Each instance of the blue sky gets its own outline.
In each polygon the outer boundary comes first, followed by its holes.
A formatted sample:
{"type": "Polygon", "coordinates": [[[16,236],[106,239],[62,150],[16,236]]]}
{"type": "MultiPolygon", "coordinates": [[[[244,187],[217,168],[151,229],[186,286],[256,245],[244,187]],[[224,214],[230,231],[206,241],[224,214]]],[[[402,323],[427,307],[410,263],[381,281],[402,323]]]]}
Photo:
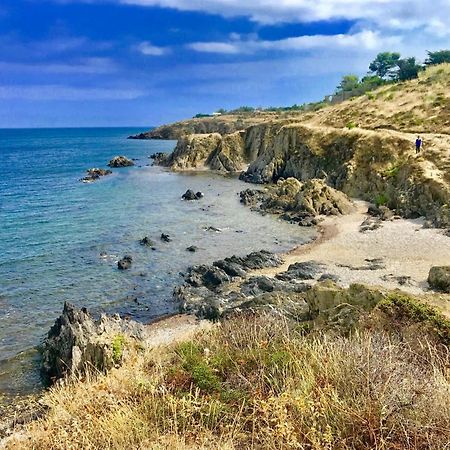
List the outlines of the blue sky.
{"type": "Polygon", "coordinates": [[[46,0],[2,0],[0,4],[0,127],[95,126],[149,126],[190,117],[199,112],[211,112],[221,107],[289,105],[317,100],[332,92],[344,73],[364,74],[369,63],[379,51],[398,50],[405,56],[424,58],[426,51],[450,47],[450,0],[381,0],[46,0]]]}

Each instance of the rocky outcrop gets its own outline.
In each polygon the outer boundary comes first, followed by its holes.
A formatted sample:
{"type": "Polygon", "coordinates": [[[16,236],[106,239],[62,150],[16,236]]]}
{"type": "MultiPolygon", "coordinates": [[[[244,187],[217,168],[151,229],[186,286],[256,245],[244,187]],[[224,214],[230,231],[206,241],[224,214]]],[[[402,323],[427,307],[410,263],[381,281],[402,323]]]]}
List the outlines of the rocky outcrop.
{"type": "Polygon", "coordinates": [[[161,161],[160,165],[168,166],[175,170],[204,169],[214,170],[228,172],[238,172],[242,170],[248,162],[242,153],[243,141],[243,131],[223,136],[219,133],[187,135],[180,138],[174,151],[165,159],[161,161]]]}
{"type": "Polygon", "coordinates": [[[221,135],[231,134],[245,129],[250,126],[268,119],[273,115],[269,114],[254,116],[246,115],[225,115],[218,117],[214,117],[196,118],[184,121],[177,122],[173,124],[160,126],[152,130],[129,137],[131,139],[152,139],[177,140],[188,134],[206,134],[217,133],[221,135]]]}
{"type": "Polygon", "coordinates": [[[301,182],[294,178],[285,179],[280,179],[275,187],[271,187],[263,191],[259,190],[252,190],[248,189],[240,193],[241,202],[256,209],[273,214],[280,214],[281,218],[300,225],[305,226],[317,225],[320,219],[318,216],[335,215],[347,214],[353,210],[353,202],[343,193],[327,185],[323,180],[313,179],[305,182],[301,182]]]}
{"type": "Polygon", "coordinates": [[[48,334],[42,346],[42,361],[41,372],[45,382],[50,383],[67,375],[84,375],[87,371],[97,370],[103,372],[121,363],[132,343],[144,343],[147,335],[146,331],[144,326],[133,321],[123,320],[119,316],[109,317],[102,315],[97,321],[84,309],[78,309],[69,303],[65,303],[62,315],[58,318],[48,334]]]}
{"type": "Polygon", "coordinates": [[[122,259],[118,261],[117,265],[119,270],[126,270],[130,268],[131,268],[132,262],[133,261],[132,256],[128,255],[125,255],[122,259]]]}
{"type": "Polygon", "coordinates": [[[443,292],[450,293],[450,266],[436,266],[431,268],[429,273],[428,280],[429,285],[434,289],[438,290],[443,292]]]}
{"type": "Polygon", "coordinates": [[[189,189],[182,195],[182,199],[188,201],[199,200],[204,197],[204,194],[201,192],[197,192],[196,194],[193,190],[189,189]]]}
{"type": "Polygon", "coordinates": [[[403,217],[411,218],[424,216],[435,226],[450,227],[450,187],[443,177],[436,177],[412,153],[410,136],[385,130],[337,129],[309,125],[305,123],[293,123],[290,119],[272,121],[251,126],[244,131],[224,136],[219,134],[186,136],[180,139],[176,149],[167,161],[167,165],[179,171],[191,168],[215,169],[229,172],[248,167],[241,177],[244,181],[261,184],[274,183],[281,179],[294,178],[301,182],[319,178],[327,185],[352,197],[360,198],[390,208],[403,217]]]}
{"type": "Polygon", "coordinates": [[[101,177],[106,176],[112,174],[112,171],[107,169],[95,168],[91,168],[86,171],[88,175],[79,180],[85,183],[89,183],[93,182],[97,180],[101,177]]]}
{"type": "Polygon", "coordinates": [[[108,164],[108,166],[111,167],[118,168],[123,167],[134,166],[134,162],[128,158],[124,156],[115,156],[108,164]]]}

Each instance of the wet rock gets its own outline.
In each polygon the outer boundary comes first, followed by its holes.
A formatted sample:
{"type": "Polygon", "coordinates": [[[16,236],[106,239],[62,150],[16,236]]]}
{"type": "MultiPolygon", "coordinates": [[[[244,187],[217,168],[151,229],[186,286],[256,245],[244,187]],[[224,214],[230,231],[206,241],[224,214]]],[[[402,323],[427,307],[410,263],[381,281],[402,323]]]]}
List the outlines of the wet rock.
{"type": "Polygon", "coordinates": [[[162,233],[160,238],[163,242],[167,242],[167,243],[172,241],[171,237],[167,234],[166,233],[162,233]]]}
{"type": "Polygon", "coordinates": [[[450,266],[435,266],[430,269],[428,278],[428,282],[431,288],[444,292],[450,293],[450,266]]]}
{"type": "Polygon", "coordinates": [[[155,242],[148,237],[147,236],[145,237],[139,241],[140,245],[153,248],[155,247],[155,242]]]}
{"type": "Polygon", "coordinates": [[[266,184],[264,183],[271,181],[269,180],[265,180],[260,173],[256,173],[242,172],[239,177],[240,180],[248,183],[257,184],[266,184]]]}
{"type": "Polygon", "coordinates": [[[193,245],[188,247],[185,249],[189,252],[194,253],[198,251],[200,249],[197,246],[193,245]]]}
{"type": "Polygon", "coordinates": [[[189,189],[182,195],[182,199],[188,201],[198,200],[204,197],[204,194],[200,192],[195,193],[193,190],[189,189]]]}
{"type": "Polygon", "coordinates": [[[132,264],[132,256],[128,255],[125,255],[122,259],[118,261],[118,269],[121,270],[126,270],[130,268],[132,264]]]}
{"type": "Polygon", "coordinates": [[[117,156],[112,159],[111,160],[108,165],[110,167],[118,168],[123,167],[134,166],[134,162],[128,158],[124,156],[117,156]]]}
{"type": "Polygon", "coordinates": [[[290,265],[287,271],[276,275],[276,278],[283,281],[304,280],[310,280],[314,279],[323,272],[323,265],[314,261],[308,261],[304,262],[300,262],[296,263],[290,265]]]}
{"type": "Polygon", "coordinates": [[[153,165],[159,165],[164,166],[167,162],[169,158],[169,155],[165,153],[161,152],[157,152],[153,154],[148,157],[153,160],[153,165]]]}
{"type": "Polygon", "coordinates": [[[206,231],[220,233],[222,232],[222,230],[218,228],[211,226],[204,228],[204,231],[206,231]]]}
{"type": "Polygon", "coordinates": [[[93,369],[104,372],[116,365],[120,364],[126,358],[129,341],[138,341],[144,345],[147,338],[147,333],[144,326],[133,321],[124,320],[117,316],[109,317],[102,315],[99,320],[95,320],[85,308],[79,309],[66,302],[62,313],[50,330],[42,346],[42,358],[41,373],[45,382],[50,383],[67,375],[82,375],[93,369]]]}
{"type": "Polygon", "coordinates": [[[81,181],[85,183],[88,183],[93,182],[97,180],[101,177],[106,176],[112,174],[112,171],[108,169],[95,168],[91,168],[86,171],[87,172],[87,176],[86,176],[79,181],[81,181]]]}

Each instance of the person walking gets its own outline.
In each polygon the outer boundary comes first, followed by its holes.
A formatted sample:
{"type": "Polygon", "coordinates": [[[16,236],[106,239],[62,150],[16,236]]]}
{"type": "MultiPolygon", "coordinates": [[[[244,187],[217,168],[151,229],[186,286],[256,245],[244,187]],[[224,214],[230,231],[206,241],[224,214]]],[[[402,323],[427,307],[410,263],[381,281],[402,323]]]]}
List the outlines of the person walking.
{"type": "Polygon", "coordinates": [[[421,150],[423,142],[420,136],[418,136],[415,143],[416,149],[416,154],[419,154],[421,150]]]}

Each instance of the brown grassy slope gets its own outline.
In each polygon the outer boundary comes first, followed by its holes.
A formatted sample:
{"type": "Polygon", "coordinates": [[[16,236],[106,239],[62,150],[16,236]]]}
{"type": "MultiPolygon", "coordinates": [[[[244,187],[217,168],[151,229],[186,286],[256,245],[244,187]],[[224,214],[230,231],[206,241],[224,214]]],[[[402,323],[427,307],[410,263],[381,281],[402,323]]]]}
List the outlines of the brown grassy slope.
{"type": "Polygon", "coordinates": [[[378,313],[385,317],[388,330],[395,325],[388,319],[391,309],[397,323],[395,332],[387,332],[368,319],[368,329],[347,338],[333,333],[304,336],[302,327],[276,315],[246,316],[235,317],[187,342],[137,357],[121,368],[92,380],[53,388],[43,399],[50,408],[47,417],[30,425],[24,434],[9,441],[8,448],[21,449],[184,449],[288,449],[433,449],[444,448],[450,439],[450,383],[448,371],[448,357],[436,339],[416,326],[418,320],[442,331],[448,330],[448,322],[439,315],[417,306],[410,308],[386,299],[378,313]]]}
{"type": "Polygon", "coordinates": [[[402,83],[392,84],[335,106],[322,109],[309,118],[311,123],[339,128],[343,128],[352,123],[363,128],[374,129],[382,128],[413,133],[433,133],[450,134],[450,64],[444,64],[431,67],[419,75],[419,79],[402,83]]]}

